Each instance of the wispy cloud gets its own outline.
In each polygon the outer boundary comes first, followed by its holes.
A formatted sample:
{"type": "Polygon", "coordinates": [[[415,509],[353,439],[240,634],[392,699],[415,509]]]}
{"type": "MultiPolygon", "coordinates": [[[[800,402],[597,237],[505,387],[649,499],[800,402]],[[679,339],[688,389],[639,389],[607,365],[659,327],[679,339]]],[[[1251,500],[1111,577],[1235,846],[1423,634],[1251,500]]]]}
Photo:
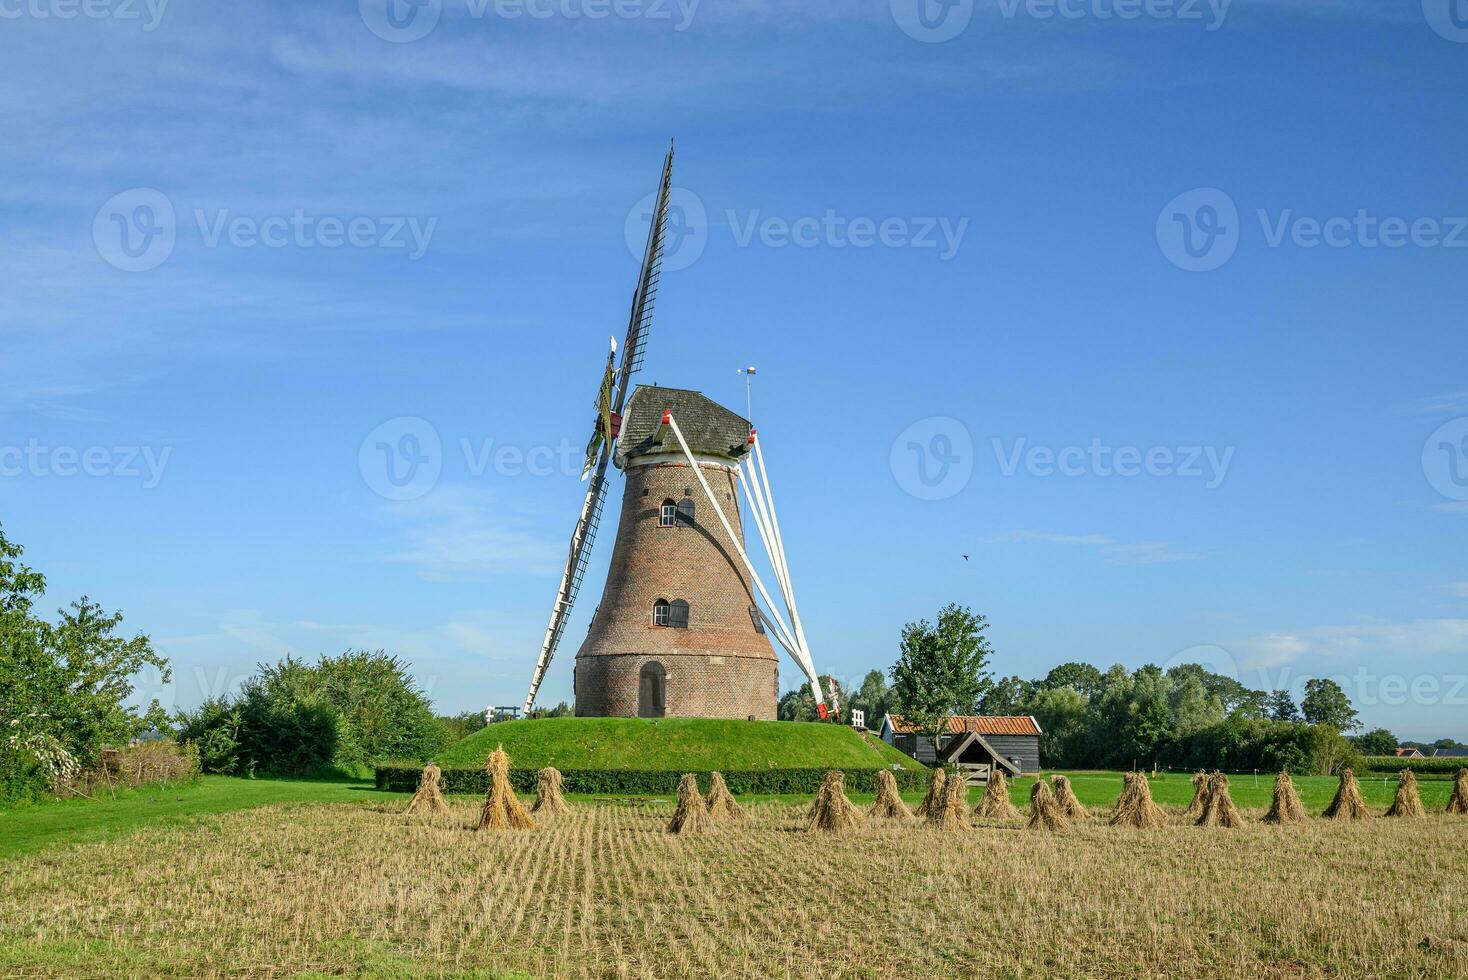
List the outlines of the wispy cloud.
{"type": "Polygon", "coordinates": [[[1468,619],[1444,618],[1397,622],[1374,621],[1344,625],[1327,625],[1291,632],[1269,633],[1225,645],[1240,653],[1241,666],[1262,668],[1277,666],[1308,656],[1362,663],[1403,655],[1461,656],[1468,653],[1468,619]]]}
{"type": "Polygon", "coordinates": [[[1177,550],[1171,543],[1158,541],[1124,542],[1102,534],[1070,535],[1022,530],[1013,532],[998,539],[1011,542],[1032,542],[1083,547],[1091,549],[1109,562],[1120,565],[1146,565],[1203,559],[1203,554],[1177,550]]]}
{"type": "Polygon", "coordinates": [[[422,577],[434,582],[491,574],[548,574],[558,570],[564,547],[539,537],[529,529],[530,521],[510,511],[492,496],[464,488],[440,487],[421,500],[385,505],[384,515],[399,526],[406,547],[385,557],[390,561],[416,565],[422,577]]]}
{"type": "Polygon", "coordinates": [[[1434,395],[1419,399],[1408,404],[1405,411],[1418,415],[1453,415],[1468,414],[1468,390],[1434,395]]]}

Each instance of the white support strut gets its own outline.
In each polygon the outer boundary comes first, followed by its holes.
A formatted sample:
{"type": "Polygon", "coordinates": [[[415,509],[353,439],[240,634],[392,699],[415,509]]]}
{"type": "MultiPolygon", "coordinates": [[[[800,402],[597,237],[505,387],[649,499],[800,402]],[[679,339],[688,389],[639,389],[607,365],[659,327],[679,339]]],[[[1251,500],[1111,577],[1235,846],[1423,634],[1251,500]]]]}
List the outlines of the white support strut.
{"type": "Polygon", "coordinates": [[[778,550],[780,564],[784,572],[786,591],[786,598],[797,640],[800,644],[811,667],[814,672],[813,659],[803,629],[791,581],[787,559],[774,502],[772,490],[766,474],[761,443],[756,436],[754,444],[754,455],[757,462],[765,500],[768,508],[768,522],[772,530],[775,544],[778,550]]]}
{"type": "Polygon", "coordinates": [[[712,506],[735,551],[769,609],[766,619],[774,628],[779,640],[807,676],[818,704],[825,705],[819,679],[805,649],[780,617],[775,605],[713,492],[671,412],[665,412],[664,416],[708,501],[712,506]]]}

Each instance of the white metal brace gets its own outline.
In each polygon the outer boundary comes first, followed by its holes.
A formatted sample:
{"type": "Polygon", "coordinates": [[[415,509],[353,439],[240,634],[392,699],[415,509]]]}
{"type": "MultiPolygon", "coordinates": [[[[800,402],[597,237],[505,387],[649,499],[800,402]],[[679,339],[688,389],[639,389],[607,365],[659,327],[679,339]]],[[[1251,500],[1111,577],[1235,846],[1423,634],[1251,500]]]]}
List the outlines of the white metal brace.
{"type": "MultiPolygon", "coordinates": [[[[754,568],[745,550],[707,481],[698,462],[693,455],[672,413],[665,411],[663,421],[671,429],[701,488],[713,508],[735,551],[769,609],[769,614],[764,617],[774,628],[776,637],[806,675],[818,704],[824,706],[824,698],[818,677],[806,648],[780,617],[777,609],[758,573],[754,568]]],[[[771,552],[772,564],[779,560],[771,552]]],[[[761,538],[765,541],[765,531],[761,529],[761,538]]],[[[777,571],[777,576],[783,577],[783,571],[777,571]]],[[[767,551],[770,544],[766,541],[767,551]]]]}

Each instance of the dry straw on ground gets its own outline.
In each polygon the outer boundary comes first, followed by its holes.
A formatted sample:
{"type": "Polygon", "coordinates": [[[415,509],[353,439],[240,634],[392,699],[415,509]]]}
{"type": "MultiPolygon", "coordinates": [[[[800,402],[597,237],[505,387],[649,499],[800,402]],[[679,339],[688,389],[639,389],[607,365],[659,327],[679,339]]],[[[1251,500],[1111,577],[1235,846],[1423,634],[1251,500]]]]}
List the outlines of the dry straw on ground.
{"type": "Polygon", "coordinates": [[[132,835],[5,858],[0,884],[0,977],[518,976],[670,980],[692,977],[1093,977],[1200,978],[1452,977],[1464,974],[1460,881],[1468,881],[1467,817],[1443,814],[1451,779],[1421,789],[1435,812],[1420,820],[1309,823],[1286,832],[1254,822],[1234,832],[1206,834],[1181,824],[1150,832],[1077,823],[1070,834],[877,832],[815,837],[800,833],[804,805],[745,802],[750,820],[695,838],[663,837],[672,805],[583,804],[534,833],[472,834],[480,800],[449,798],[452,818],[422,823],[400,816],[407,799],[361,793],[372,802],[274,806],[140,828],[132,835]]]}
{"type": "Polygon", "coordinates": [[[1208,779],[1208,792],[1204,802],[1203,811],[1195,822],[1198,827],[1220,827],[1234,829],[1244,826],[1244,820],[1231,797],[1227,775],[1216,771],[1208,779]]]}
{"type": "Polygon", "coordinates": [[[563,777],[559,770],[553,767],[544,767],[538,774],[536,798],[529,811],[534,815],[550,817],[569,813],[570,809],[563,796],[563,777]]]}
{"type": "Polygon", "coordinates": [[[706,809],[714,822],[731,822],[745,819],[747,814],[728,788],[722,773],[716,771],[711,774],[709,791],[706,803],[706,809]]]}
{"type": "Polygon", "coordinates": [[[1283,825],[1298,824],[1307,821],[1307,814],[1288,771],[1282,771],[1277,775],[1274,785],[1271,806],[1263,820],[1265,824],[1283,825]]]}
{"type": "Polygon", "coordinates": [[[1192,822],[1202,815],[1209,789],[1208,776],[1206,772],[1200,771],[1191,776],[1191,783],[1194,788],[1194,795],[1183,815],[1185,820],[1192,822]]]}
{"type": "Polygon", "coordinates": [[[1125,826],[1148,829],[1161,827],[1167,824],[1166,814],[1152,799],[1150,786],[1144,773],[1138,772],[1124,773],[1124,789],[1115,804],[1110,822],[1111,826],[1125,826]]]}
{"type": "Polygon", "coordinates": [[[962,773],[948,773],[944,781],[937,804],[926,816],[926,825],[935,829],[946,832],[956,832],[971,828],[966,804],[968,785],[962,773]]]}
{"type": "Polygon", "coordinates": [[[1002,771],[996,769],[991,774],[990,779],[980,800],[975,809],[975,815],[988,819],[1005,820],[1014,820],[1020,818],[1023,814],[1012,802],[1010,798],[1007,779],[1002,771]]]}
{"type": "Polygon", "coordinates": [[[1341,771],[1339,787],[1333,801],[1321,815],[1326,819],[1342,819],[1357,820],[1369,818],[1370,814],[1362,797],[1357,779],[1352,770],[1346,769],[1341,771]]]}
{"type": "Polygon", "coordinates": [[[868,816],[876,819],[906,821],[913,820],[913,814],[901,798],[895,778],[890,770],[885,769],[878,772],[876,778],[877,791],[875,801],[868,811],[868,816]]]}
{"type": "Polygon", "coordinates": [[[947,776],[946,770],[939,766],[935,766],[931,772],[929,784],[924,797],[914,812],[916,817],[925,819],[937,809],[941,801],[943,787],[947,776]]]}
{"type": "Polygon", "coordinates": [[[530,815],[516,797],[509,779],[509,760],[501,745],[488,758],[486,765],[490,784],[477,826],[478,830],[534,829],[536,825],[530,815]]]}
{"type": "Polygon", "coordinates": [[[440,815],[449,812],[449,807],[443,796],[442,789],[442,773],[438,766],[430,762],[425,767],[421,775],[419,784],[405,811],[405,815],[440,815]]]}
{"type": "Polygon", "coordinates": [[[844,794],[844,772],[833,770],[826,773],[808,816],[807,830],[811,832],[845,833],[860,827],[864,822],[863,814],[844,794]]]}
{"type": "Polygon", "coordinates": [[[1415,774],[1410,770],[1404,769],[1400,772],[1397,790],[1392,804],[1385,815],[1389,817],[1422,817],[1426,815],[1426,810],[1421,800],[1415,774]]]}
{"type": "Polygon", "coordinates": [[[713,828],[713,821],[709,816],[702,796],[699,790],[696,777],[692,772],[681,775],[678,787],[676,809],[667,828],[668,833],[686,835],[706,833],[713,828]]]}
{"type": "Polygon", "coordinates": [[[1049,784],[1040,778],[1032,788],[1028,825],[1029,829],[1053,832],[1062,832],[1070,829],[1069,823],[1056,800],[1049,784]]]}
{"type": "Polygon", "coordinates": [[[1088,810],[1084,807],[1076,796],[1067,777],[1060,774],[1054,774],[1051,779],[1056,802],[1062,813],[1070,820],[1087,820],[1090,815],[1088,810]]]}
{"type": "Polygon", "coordinates": [[[1447,813],[1460,815],[1468,814],[1468,767],[1457,772],[1453,791],[1446,808],[1447,813]]]}

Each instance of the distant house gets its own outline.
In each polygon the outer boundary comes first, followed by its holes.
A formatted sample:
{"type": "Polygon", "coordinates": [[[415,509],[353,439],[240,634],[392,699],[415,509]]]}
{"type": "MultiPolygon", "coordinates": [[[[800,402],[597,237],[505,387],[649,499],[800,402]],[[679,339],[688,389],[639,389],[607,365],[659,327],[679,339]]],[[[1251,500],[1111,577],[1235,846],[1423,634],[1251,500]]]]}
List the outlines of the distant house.
{"type": "Polygon", "coordinates": [[[946,719],[946,730],[939,737],[940,747],[936,749],[930,735],[920,733],[900,715],[886,714],[878,734],[881,739],[927,765],[940,763],[961,765],[977,775],[981,767],[998,766],[1014,774],[1034,774],[1040,771],[1039,741],[1042,731],[1033,716],[953,716],[946,719]]]}
{"type": "Polygon", "coordinates": [[[1398,758],[1424,758],[1422,753],[1417,747],[1399,747],[1395,749],[1395,756],[1398,758]]]}
{"type": "Polygon", "coordinates": [[[1434,749],[1433,758],[1468,758],[1468,749],[1434,749]]]}

